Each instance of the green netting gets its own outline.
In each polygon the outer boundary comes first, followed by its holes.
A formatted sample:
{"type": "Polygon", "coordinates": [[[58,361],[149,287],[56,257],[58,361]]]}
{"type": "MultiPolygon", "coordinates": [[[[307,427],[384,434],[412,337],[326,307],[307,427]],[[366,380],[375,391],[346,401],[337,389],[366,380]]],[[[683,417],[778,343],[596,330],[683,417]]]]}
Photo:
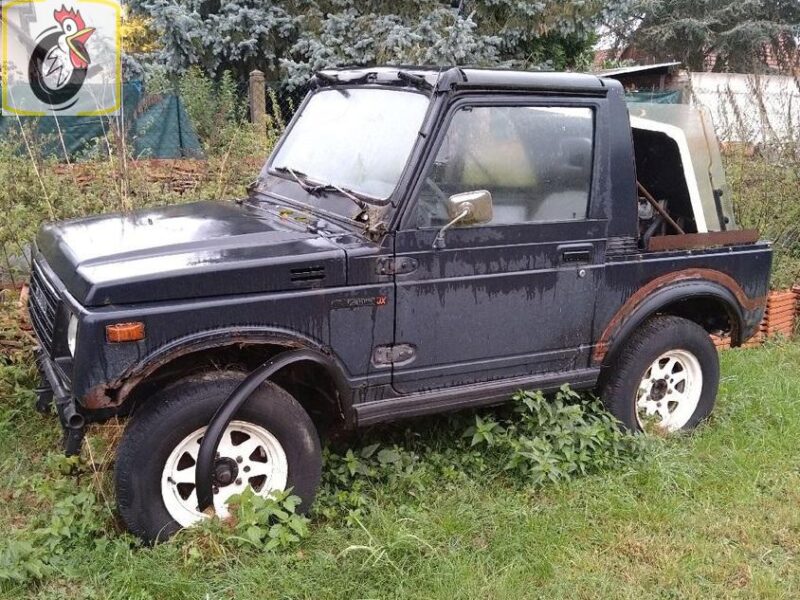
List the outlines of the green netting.
{"type": "Polygon", "coordinates": [[[663,91],[656,91],[640,90],[636,91],[626,92],[625,97],[627,102],[636,103],[676,104],[681,104],[681,92],[677,90],[663,91]]]}
{"type": "Polygon", "coordinates": [[[198,157],[202,155],[200,143],[178,97],[174,95],[165,95],[150,106],[142,106],[145,96],[142,83],[136,81],[123,84],[123,109],[120,117],[28,117],[0,116],[0,136],[18,136],[20,125],[32,126],[34,142],[45,155],[63,158],[65,153],[72,159],[84,155],[89,155],[98,144],[105,145],[105,137],[113,123],[114,127],[121,122],[126,132],[128,142],[137,157],[148,158],[169,158],[198,157]]]}
{"type": "Polygon", "coordinates": [[[202,152],[200,142],[191,124],[180,100],[176,95],[170,95],[163,98],[148,109],[136,119],[130,133],[136,158],[179,158],[183,157],[198,158],[202,156],[202,152]]]}

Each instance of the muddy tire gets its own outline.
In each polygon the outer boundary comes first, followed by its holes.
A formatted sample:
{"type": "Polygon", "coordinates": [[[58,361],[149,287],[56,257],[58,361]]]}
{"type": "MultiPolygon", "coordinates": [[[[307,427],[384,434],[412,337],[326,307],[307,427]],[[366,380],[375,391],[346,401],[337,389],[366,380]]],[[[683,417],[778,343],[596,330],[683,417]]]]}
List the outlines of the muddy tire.
{"type": "Polygon", "coordinates": [[[718,354],[706,331],[699,325],[686,319],[672,316],[658,316],[648,320],[631,335],[604,376],[605,381],[601,389],[601,397],[607,409],[629,430],[657,433],[667,433],[694,428],[711,413],[715,403],[719,381],[719,359],[718,354]]]}
{"type": "MultiPolygon", "coordinates": [[[[245,376],[239,373],[214,373],[184,379],[160,391],[143,403],[130,420],[119,446],[115,470],[115,479],[118,510],[129,530],[148,543],[165,540],[180,529],[204,518],[197,510],[193,463],[205,428],[221,404],[245,376]]],[[[215,508],[218,515],[226,517],[225,500],[251,486],[259,495],[268,495],[272,490],[292,488],[294,493],[302,499],[301,511],[307,511],[313,501],[321,474],[321,452],[319,438],[311,419],[299,403],[286,391],[272,382],[265,382],[237,413],[223,436],[215,466],[215,508]]]]}

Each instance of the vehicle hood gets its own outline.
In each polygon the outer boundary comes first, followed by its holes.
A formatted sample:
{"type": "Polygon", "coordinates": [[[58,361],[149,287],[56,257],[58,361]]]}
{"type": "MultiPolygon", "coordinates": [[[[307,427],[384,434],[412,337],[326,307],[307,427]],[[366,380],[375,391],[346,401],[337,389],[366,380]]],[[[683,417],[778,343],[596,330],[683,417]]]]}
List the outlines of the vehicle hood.
{"type": "Polygon", "coordinates": [[[37,252],[76,300],[87,306],[183,299],[339,285],[345,284],[345,253],[330,237],[308,232],[249,203],[220,202],[196,202],[123,214],[104,215],[49,224],[42,227],[37,238],[37,252]]]}

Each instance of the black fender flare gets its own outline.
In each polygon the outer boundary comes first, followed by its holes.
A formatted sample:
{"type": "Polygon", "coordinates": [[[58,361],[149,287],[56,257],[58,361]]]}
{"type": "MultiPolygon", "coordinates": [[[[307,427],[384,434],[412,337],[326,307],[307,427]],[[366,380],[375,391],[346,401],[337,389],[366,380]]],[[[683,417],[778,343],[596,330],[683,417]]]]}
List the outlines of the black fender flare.
{"type": "Polygon", "coordinates": [[[320,358],[315,363],[319,364],[328,371],[335,383],[343,411],[349,411],[352,403],[352,387],[349,382],[346,368],[336,356],[326,347],[312,339],[292,331],[278,328],[250,327],[228,327],[198,332],[172,340],[148,353],[113,381],[92,388],[82,399],[82,405],[90,409],[103,409],[121,405],[136,387],[159,368],[187,354],[220,347],[239,345],[271,345],[284,347],[288,350],[305,350],[320,358]],[[108,392],[113,390],[114,403],[110,403],[108,392]]]}
{"type": "Polygon", "coordinates": [[[739,345],[745,324],[745,312],[735,293],[720,283],[706,280],[691,280],[674,283],[659,289],[646,296],[642,301],[637,303],[627,311],[625,305],[612,319],[595,348],[592,362],[603,367],[611,364],[624,343],[634,331],[648,319],[670,305],[680,301],[702,298],[716,300],[725,307],[732,326],[731,335],[734,345],[739,345]]]}

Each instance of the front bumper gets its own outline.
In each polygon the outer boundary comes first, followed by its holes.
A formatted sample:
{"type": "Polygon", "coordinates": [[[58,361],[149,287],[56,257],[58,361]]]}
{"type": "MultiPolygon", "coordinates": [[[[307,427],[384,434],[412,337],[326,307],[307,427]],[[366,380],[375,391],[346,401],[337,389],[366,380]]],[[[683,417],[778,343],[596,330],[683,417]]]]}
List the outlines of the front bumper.
{"type": "Polygon", "coordinates": [[[65,454],[70,456],[79,454],[84,434],[86,421],[70,391],[58,376],[56,364],[40,349],[36,353],[36,360],[40,378],[40,384],[36,391],[37,396],[36,409],[43,413],[49,413],[51,404],[55,407],[64,435],[63,443],[65,454]]]}

